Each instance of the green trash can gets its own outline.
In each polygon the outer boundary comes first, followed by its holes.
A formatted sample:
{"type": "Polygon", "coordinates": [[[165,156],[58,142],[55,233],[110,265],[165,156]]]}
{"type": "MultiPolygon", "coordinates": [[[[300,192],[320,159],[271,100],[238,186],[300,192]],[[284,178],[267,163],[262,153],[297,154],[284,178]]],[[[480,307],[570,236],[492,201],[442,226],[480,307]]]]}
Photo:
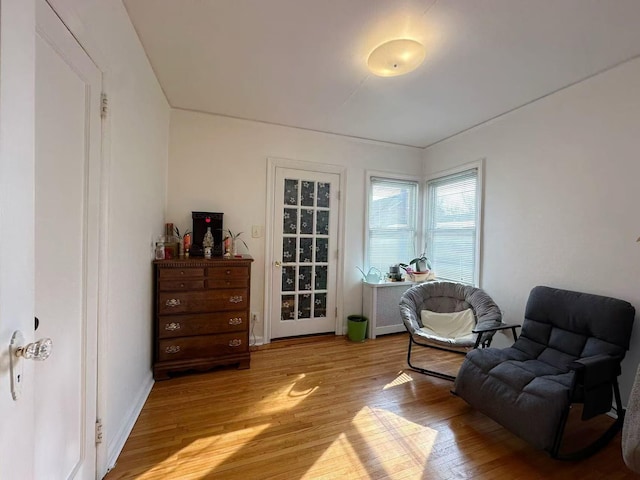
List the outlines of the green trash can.
{"type": "Polygon", "coordinates": [[[367,327],[368,321],[367,317],[360,315],[348,315],[348,337],[350,341],[357,342],[363,342],[366,336],[367,327]]]}

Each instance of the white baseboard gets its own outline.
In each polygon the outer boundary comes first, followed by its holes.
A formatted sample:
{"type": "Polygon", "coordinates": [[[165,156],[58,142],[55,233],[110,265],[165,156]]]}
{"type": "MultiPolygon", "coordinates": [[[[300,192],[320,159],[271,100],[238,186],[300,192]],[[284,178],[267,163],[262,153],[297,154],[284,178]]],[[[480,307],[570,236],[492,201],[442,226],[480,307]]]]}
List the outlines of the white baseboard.
{"type": "Polygon", "coordinates": [[[264,343],[264,338],[261,336],[252,336],[254,337],[250,337],[250,346],[254,346],[263,345],[264,343]]]}
{"type": "Polygon", "coordinates": [[[381,335],[394,333],[405,332],[406,330],[404,324],[397,324],[399,325],[382,326],[376,327],[375,330],[376,336],[381,335]]]}
{"type": "Polygon", "coordinates": [[[149,375],[143,383],[141,388],[132,402],[132,407],[121,425],[112,441],[107,446],[107,472],[115,466],[117,459],[121,452],[133,428],[152,389],[154,381],[150,370],[149,375]]]}

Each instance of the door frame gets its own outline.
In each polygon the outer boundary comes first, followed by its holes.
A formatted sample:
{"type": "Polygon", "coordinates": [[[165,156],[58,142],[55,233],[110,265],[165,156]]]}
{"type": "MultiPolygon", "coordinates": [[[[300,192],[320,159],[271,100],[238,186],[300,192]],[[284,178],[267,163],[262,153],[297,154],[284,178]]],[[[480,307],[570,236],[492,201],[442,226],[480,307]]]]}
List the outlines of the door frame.
{"type": "Polygon", "coordinates": [[[346,168],[342,166],[313,162],[273,157],[267,157],[267,169],[265,246],[265,262],[264,266],[265,284],[263,314],[263,343],[271,343],[271,320],[273,284],[271,273],[274,261],[273,254],[273,240],[274,230],[272,221],[275,210],[275,181],[277,168],[287,168],[305,171],[335,174],[339,175],[339,192],[340,206],[338,212],[337,250],[338,254],[337,262],[336,295],[336,314],[335,335],[343,335],[343,324],[344,298],[337,293],[343,291],[344,279],[344,263],[345,235],[344,220],[346,216],[346,195],[347,173],[346,168]]]}

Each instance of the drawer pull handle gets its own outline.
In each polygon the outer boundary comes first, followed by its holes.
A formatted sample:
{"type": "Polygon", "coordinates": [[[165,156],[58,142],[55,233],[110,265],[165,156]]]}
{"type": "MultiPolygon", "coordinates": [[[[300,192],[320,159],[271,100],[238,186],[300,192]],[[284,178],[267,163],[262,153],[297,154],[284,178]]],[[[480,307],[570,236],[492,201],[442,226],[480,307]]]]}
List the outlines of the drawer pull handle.
{"type": "Polygon", "coordinates": [[[170,345],[165,348],[165,352],[168,354],[175,354],[177,353],[181,350],[179,345],[170,345]]]}
{"type": "Polygon", "coordinates": [[[234,339],[229,341],[229,346],[232,347],[237,347],[241,345],[242,344],[242,340],[240,339],[234,339]]]}
{"type": "Polygon", "coordinates": [[[184,282],[183,284],[182,282],[180,285],[181,288],[184,288],[185,286],[184,282]]]}
{"type": "Polygon", "coordinates": [[[239,303],[243,302],[243,296],[239,295],[241,296],[231,296],[229,299],[230,303],[239,303]]]}
{"type": "Polygon", "coordinates": [[[168,307],[176,307],[181,305],[180,299],[168,299],[165,304],[168,307]]]}
{"type": "Polygon", "coordinates": [[[226,270],[226,275],[230,275],[231,274],[231,270],[226,270]]]}
{"type": "Polygon", "coordinates": [[[230,318],[228,323],[230,324],[228,325],[238,325],[242,324],[242,318],[236,317],[232,318],[230,318]]]}
{"type": "Polygon", "coordinates": [[[165,324],[165,330],[170,331],[180,330],[181,328],[181,327],[180,323],[176,322],[172,322],[172,323],[165,324]]]}
{"type": "Polygon", "coordinates": [[[183,275],[186,273],[184,271],[180,271],[180,274],[183,275]]]}

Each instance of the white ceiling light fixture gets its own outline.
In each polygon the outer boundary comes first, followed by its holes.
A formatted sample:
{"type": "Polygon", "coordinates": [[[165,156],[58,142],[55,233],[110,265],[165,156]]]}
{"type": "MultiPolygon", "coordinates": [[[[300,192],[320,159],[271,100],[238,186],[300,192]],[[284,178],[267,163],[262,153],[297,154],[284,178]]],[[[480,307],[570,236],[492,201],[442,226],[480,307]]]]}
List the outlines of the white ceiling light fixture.
{"type": "Polygon", "coordinates": [[[373,74],[384,77],[389,77],[402,75],[410,72],[416,69],[424,60],[426,53],[425,47],[420,43],[411,39],[396,39],[384,43],[375,48],[370,54],[367,61],[368,67],[373,74]]]}

